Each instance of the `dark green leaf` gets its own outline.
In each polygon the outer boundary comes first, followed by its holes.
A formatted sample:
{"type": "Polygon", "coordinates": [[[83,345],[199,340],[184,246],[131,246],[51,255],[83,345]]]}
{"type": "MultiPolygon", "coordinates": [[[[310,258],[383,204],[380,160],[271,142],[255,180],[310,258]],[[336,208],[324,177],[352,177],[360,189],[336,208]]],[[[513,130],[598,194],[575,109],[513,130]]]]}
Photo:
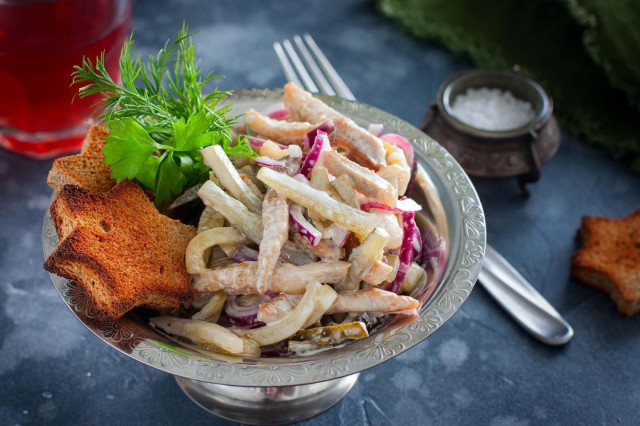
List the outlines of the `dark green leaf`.
{"type": "Polygon", "coordinates": [[[157,177],[158,171],[160,164],[160,157],[152,155],[148,157],[140,171],[136,176],[136,178],[140,183],[144,187],[151,190],[155,191],[157,187],[157,177]]]}
{"type": "Polygon", "coordinates": [[[170,199],[172,195],[176,195],[181,194],[186,183],[186,179],[180,168],[176,163],[172,153],[168,153],[162,161],[159,168],[158,181],[156,192],[155,205],[158,206],[170,199]]]}
{"type": "Polygon", "coordinates": [[[186,186],[192,186],[199,183],[200,171],[196,167],[196,161],[191,157],[190,153],[186,153],[174,152],[174,158],[177,158],[179,166],[181,171],[184,175],[186,179],[186,186]]]}
{"type": "Polygon", "coordinates": [[[202,156],[199,151],[194,151],[192,154],[192,159],[193,157],[195,161],[194,168],[196,169],[200,172],[206,172],[207,174],[211,171],[210,167],[204,164],[202,156]]]}
{"type": "Polygon", "coordinates": [[[110,133],[106,138],[107,143],[103,150],[105,157],[105,163],[111,165],[111,171],[112,177],[118,181],[125,179],[133,179],[140,171],[150,155],[156,150],[157,145],[141,125],[131,118],[125,118],[123,119],[110,121],[108,125],[110,133]]]}
{"type": "Polygon", "coordinates": [[[178,120],[173,124],[174,136],[174,146],[176,151],[192,151],[209,145],[214,135],[210,132],[207,132],[210,126],[211,122],[204,110],[194,115],[190,116],[186,122],[182,118],[178,120]]]}

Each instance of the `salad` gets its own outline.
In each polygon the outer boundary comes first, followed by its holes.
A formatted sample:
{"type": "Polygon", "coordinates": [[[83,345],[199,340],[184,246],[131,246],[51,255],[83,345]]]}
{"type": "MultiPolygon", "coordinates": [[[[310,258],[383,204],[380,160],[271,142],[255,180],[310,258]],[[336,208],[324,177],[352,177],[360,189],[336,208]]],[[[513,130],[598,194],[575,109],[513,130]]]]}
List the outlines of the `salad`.
{"type": "Polygon", "coordinates": [[[244,137],[255,153],[253,157],[227,155],[220,145],[212,145],[201,150],[203,161],[211,170],[209,179],[197,188],[197,195],[205,205],[199,219],[197,236],[189,243],[186,252],[186,265],[199,296],[197,301],[185,306],[178,316],[161,316],[150,319],[153,326],[199,347],[217,352],[246,356],[294,354],[340,344],[346,341],[368,337],[372,327],[390,315],[416,315],[420,305],[409,293],[432,282],[438,271],[443,242],[434,225],[417,227],[416,214],[421,223],[429,222],[418,203],[406,195],[415,161],[411,144],[399,134],[383,134],[382,126],[373,125],[365,129],[292,83],[284,87],[283,107],[268,114],[249,109],[244,115],[244,124],[235,128],[240,137],[244,137]]]}
{"type": "Polygon", "coordinates": [[[80,85],[78,97],[102,94],[100,117],[109,131],[103,153],[113,180],[134,179],[151,195],[162,212],[200,197],[204,205],[196,219],[198,232],[186,249],[185,264],[198,296],[184,305],[173,315],[150,318],[151,325],[199,350],[247,357],[294,354],[368,337],[373,328],[391,315],[416,316],[421,303],[409,294],[423,294],[439,280],[446,255],[446,226],[437,226],[410,195],[412,185],[417,184],[428,199],[438,195],[422,178],[410,142],[398,134],[384,134],[383,125],[373,124],[366,129],[292,83],[285,85],[282,105],[268,111],[246,110],[243,124],[237,126],[229,104],[221,106],[228,92],[204,89],[220,76],[201,73],[186,24],[177,36],[144,65],[135,51],[132,38],[125,44],[120,57],[120,82],[108,75],[102,56],[93,63],[87,58],[75,69],[73,83],[80,85]]]}

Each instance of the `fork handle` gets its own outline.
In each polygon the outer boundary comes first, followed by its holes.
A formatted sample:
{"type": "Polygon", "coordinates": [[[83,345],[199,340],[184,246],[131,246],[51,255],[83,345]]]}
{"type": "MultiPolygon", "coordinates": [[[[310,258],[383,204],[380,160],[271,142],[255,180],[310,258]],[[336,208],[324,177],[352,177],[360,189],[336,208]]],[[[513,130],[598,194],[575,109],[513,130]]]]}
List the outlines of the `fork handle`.
{"type": "Polygon", "coordinates": [[[561,345],[567,343],[573,336],[573,329],[551,305],[503,258],[494,250],[489,245],[486,250],[484,264],[479,276],[479,281],[494,299],[528,332],[539,340],[550,345],[561,345]]]}

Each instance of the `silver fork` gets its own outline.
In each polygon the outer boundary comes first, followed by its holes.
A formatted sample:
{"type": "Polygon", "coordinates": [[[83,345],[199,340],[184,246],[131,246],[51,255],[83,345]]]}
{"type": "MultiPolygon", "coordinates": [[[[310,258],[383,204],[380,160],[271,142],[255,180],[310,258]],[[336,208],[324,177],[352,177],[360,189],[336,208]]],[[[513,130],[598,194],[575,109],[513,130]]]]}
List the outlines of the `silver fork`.
{"type": "MultiPolygon", "coordinates": [[[[552,345],[560,345],[568,342],[573,336],[573,329],[533,286],[520,274],[497,252],[491,246],[487,245],[483,267],[478,280],[494,299],[528,332],[542,342],[552,345]]],[[[311,92],[339,96],[349,100],[355,100],[354,96],[310,35],[305,33],[302,37],[296,35],[292,38],[298,50],[299,55],[290,41],[275,42],[273,46],[287,79],[311,92]]]]}

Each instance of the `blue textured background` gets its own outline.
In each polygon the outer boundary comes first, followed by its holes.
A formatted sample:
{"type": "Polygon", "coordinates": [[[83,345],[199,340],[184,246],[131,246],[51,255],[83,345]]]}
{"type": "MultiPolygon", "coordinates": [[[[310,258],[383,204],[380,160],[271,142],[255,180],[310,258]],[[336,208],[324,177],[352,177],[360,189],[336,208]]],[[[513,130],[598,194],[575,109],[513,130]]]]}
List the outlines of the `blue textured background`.
{"type": "MultiPolygon", "coordinates": [[[[527,336],[478,286],[462,309],[435,335],[392,361],[364,373],[351,393],[333,409],[301,424],[478,424],[501,425],[553,424],[638,424],[640,401],[640,318],[623,319],[607,296],[569,279],[569,256],[576,246],[575,233],[583,213],[620,217],[640,207],[640,178],[605,153],[565,133],[559,153],[545,168],[529,199],[520,198],[515,180],[475,180],[486,211],[490,242],[514,264],[575,328],[575,338],[564,348],[547,347],[527,336]]],[[[44,182],[51,163],[32,161],[1,151],[0,156],[0,424],[230,424],[199,409],[183,395],[170,375],[148,368],[114,351],[94,337],[64,306],[42,267],[41,223],[51,192],[44,182]]],[[[177,32],[183,17],[195,31],[203,66],[226,75],[222,88],[275,87],[285,83],[270,43],[299,33],[310,32],[359,99],[419,125],[441,82],[453,72],[470,67],[439,47],[407,37],[397,26],[379,16],[368,1],[168,1],[136,1],[133,23],[140,52],[152,53],[177,32]]]]}

